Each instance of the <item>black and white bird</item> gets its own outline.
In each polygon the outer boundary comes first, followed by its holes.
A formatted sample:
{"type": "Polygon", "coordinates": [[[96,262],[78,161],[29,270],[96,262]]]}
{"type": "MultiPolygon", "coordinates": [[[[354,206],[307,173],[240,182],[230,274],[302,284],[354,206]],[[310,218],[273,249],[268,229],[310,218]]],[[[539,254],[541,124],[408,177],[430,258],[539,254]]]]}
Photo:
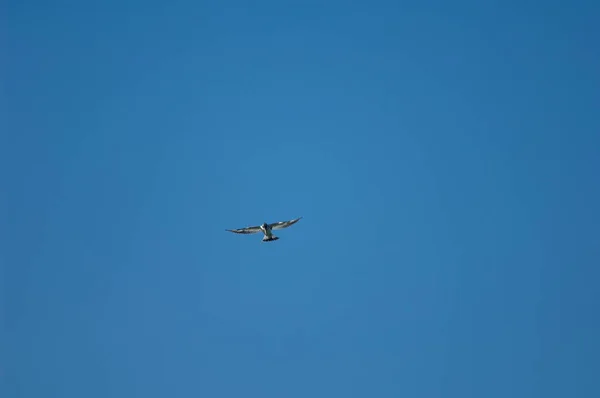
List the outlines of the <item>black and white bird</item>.
{"type": "Polygon", "coordinates": [[[280,238],[272,234],[272,230],[277,230],[289,227],[299,221],[303,217],[299,217],[299,218],[288,221],[275,222],[270,224],[266,223],[266,222],[259,226],[254,226],[237,229],[226,229],[226,231],[241,234],[252,234],[262,232],[264,235],[262,241],[267,242],[274,241],[280,238]]]}

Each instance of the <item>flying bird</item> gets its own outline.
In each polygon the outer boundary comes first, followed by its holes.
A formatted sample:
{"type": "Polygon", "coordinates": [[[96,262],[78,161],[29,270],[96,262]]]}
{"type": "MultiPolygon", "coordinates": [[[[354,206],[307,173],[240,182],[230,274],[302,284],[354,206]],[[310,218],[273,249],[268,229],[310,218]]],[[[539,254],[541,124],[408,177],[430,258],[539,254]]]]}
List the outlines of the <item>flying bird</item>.
{"type": "Polygon", "coordinates": [[[262,232],[264,235],[262,241],[267,242],[274,241],[280,238],[272,234],[272,230],[277,230],[289,227],[299,221],[303,217],[300,217],[294,220],[277,222],[269,224],[266,222],[259,226],[254,226],[237,229],[226,229],[226,231],[241,234],[252,234],[262,232]]]}

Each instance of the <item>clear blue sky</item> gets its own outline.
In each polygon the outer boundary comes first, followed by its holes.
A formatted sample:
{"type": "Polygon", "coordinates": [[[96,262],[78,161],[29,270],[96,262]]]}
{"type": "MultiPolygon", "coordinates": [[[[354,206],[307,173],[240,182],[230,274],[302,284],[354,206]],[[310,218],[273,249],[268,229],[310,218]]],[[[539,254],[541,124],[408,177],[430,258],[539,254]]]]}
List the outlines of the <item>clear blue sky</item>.
{"type": "Polygon", "coordinates": [[[3,398],[324,397],[600,397],[600,326],[598,281],[600,277],[600,58],[597,2],[424,2],[288,2],[108,1],[24,1],[7,4],[6,101],[8,116],[3,133],[4,224],[2,228],[3,398]],[[234,235],[224,230],[299,217],[305,217],[272,243],[261,243],[261,235],[234,235]]]}

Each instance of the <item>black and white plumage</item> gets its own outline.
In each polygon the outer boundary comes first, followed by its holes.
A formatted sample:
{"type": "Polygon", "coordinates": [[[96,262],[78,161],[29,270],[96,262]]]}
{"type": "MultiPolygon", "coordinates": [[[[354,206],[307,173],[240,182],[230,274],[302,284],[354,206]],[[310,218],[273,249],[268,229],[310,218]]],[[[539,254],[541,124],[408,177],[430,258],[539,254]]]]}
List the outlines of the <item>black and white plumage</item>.
{"type": "Polygon", "coordinates": [[[270,224],[266,223],[266,222],[259,226],[253,226],[237,229],[225,229],[227,231],[239,234],[252,234],[262,232],[264,235],[262,241],[265,242],[274,241],[279,239],[277,236],[273,235],[272,230],[277,230],[289,227],[299,221],[303,217],[299,217],[299,218],[287,221],[276,222],[270,224]]]}

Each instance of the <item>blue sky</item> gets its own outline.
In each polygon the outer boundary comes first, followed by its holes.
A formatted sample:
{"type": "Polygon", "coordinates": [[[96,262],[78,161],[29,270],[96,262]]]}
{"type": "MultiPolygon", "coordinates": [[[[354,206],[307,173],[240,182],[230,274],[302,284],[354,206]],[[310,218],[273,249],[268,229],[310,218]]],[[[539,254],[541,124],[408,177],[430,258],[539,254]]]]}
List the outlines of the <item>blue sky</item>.
{"type": "Polygon", "coordinates": [[[8,118],[3,136],[4,226],[2,230],[3,353],[1,362],[6,397],[348,397],[600,397],[600,320],[598,315],[600,166],[600,68],[598,6],[595,2],[379,2],[215,2],[171,1],[46,2],[37,0],[8,3],[5,62],[8,118]],[[265,245],[259,235],[238,236],[224,229],[301,217],[300,223],[278,233],[280,240],[265,245]]]}

